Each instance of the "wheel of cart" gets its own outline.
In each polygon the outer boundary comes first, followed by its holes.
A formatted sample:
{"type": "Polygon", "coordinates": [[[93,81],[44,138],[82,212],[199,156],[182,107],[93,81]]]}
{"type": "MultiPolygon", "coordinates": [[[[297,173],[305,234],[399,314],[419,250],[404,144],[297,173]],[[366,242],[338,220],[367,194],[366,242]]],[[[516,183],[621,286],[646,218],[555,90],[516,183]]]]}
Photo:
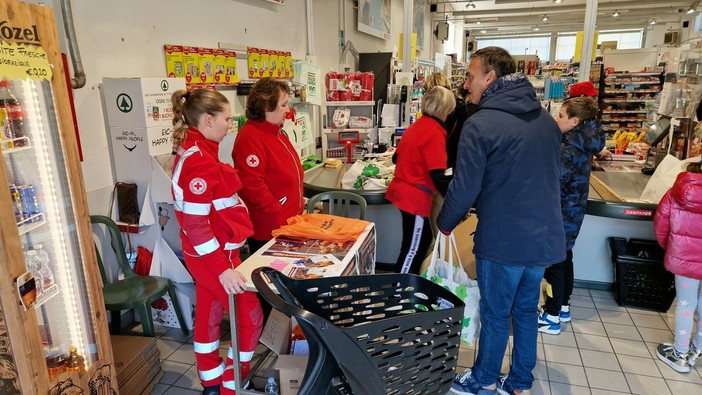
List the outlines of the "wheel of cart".
{"type": "Polygon", "coordinates": [[[291,317],[295,317],[308,341],[310,354],[298,395],[346,394],[365,395],[392,394],[443,394],[450,388],[457,362],[464,303],[451,292],[423,278],[410,274],[393,274],[333,277],[300,280],[289,278],[273,268],[257,268],[251,276],[258,291],[274,308],[291,317]],[[279,295],[270,288],[272,283],[279,295]]]}

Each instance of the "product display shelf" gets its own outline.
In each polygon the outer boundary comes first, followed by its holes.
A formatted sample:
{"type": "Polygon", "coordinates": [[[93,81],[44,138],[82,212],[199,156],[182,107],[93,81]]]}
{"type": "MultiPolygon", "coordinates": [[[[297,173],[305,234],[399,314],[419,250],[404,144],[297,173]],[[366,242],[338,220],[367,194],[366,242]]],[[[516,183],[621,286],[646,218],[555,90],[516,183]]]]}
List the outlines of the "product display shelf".
{"type": "Polygon", "coordinates": [[[6,37],[0,52],[0,119],[4,137],[1,141],[0,184],[9,185],[6,193],[0,193],[0,262],[0,361],[2,365],[0,394],[115,394],[118,387],[106,319],[100,274],[98,270],[72,116],[65,75],[52,8],[9,0],[0,0],[0,19],[19,30],[34,32],[32,44],[6,37]],[[18,66],[30,64],[33,74],[18,72],[18,66]]]}
{"type": "Polygon", "coordinates": [[[663,73],[614,73],[605,75],[602,81],[599,108],[600,106],[602,128],[604,132],[611,133],[618,130],[637,131],[644,127],[648,119],[648,115],[655,96],[661,91],[663,83],[663,73]]]}
{"type": "Polygon", "coordinates": [[[352,133],[358,132],[358,142],[352,143],[351,152],[352,161],[359,159],[363,156],[365,146],[364,141],[368,139],[376,123],[376,118],[374,112],[375,103],[372,101],[328,101],[324,103],[325,109],[322,114],[322,155],[323,159],[340,159],[346,161],[348,156],[347,145],[339,142],[339,133],[349,132],[352,133]],[[335,112],[339,109],[345,109],[349,109],[349,117],[360,116],[371,119],[371,127],[367,128],[352,128],[347,126],[343,128],[334,128],[333,121],[335,112]]]}

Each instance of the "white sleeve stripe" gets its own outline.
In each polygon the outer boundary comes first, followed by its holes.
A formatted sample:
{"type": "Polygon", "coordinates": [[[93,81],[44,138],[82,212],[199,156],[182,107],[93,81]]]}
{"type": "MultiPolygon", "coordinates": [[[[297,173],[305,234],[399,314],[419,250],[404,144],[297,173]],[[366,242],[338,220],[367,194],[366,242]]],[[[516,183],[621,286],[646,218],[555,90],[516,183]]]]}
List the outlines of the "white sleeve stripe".
{"type": "Polygon", "coordinates": [[[212,203],[216,210],[222,210],[229,207],[233,207],[237,205],[239,203],[239,199],[237,194],[235,194],[230,197],[222,198],[213,200],[212,203]]]}
{"type": "Polygon", "coordinates": [[[205,216],[209,215],[211,205],[208,203],[195,203],[180,201],[174,201],[174,208],[176,211],[180,211],[185,214],[205,216]]]}
{"type": "Polygon", "coordinates": [[[213,238],[206,242],[198,245],[194,246],[195,251],[202,256],[210,253],[215,251],[220,247],[219,243],[216,238],[213,237],[213,238]]]}
{"type": "Polygon", "coordinates": [[[225,243],[224,250],[234,250],[240,248],[244,245],[246,240],[243,241],[239,243],[231,243],[229,242],[225,243]]]}

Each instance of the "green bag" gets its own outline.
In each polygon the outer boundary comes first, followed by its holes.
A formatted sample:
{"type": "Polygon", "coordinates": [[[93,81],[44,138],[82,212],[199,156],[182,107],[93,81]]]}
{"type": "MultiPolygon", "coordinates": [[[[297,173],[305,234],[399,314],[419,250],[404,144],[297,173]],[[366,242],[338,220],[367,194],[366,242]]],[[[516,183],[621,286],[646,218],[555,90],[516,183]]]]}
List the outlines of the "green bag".
{"type": "Polygon", "coordinates": [[[463,268],[456,245],[455,237],[453,232],[449,237],[440,232],[435,241],[430,263],[426,270],[421,273],[421,277],[425,278],[451,291],[465,303],[464,316],[462,323],[461,342],[473,346],[479,334],[480,320],[479,306],[480,294],[477,281],[471,280],[463,268]],[[454,264],[453,260],[454,252],[458,262],[454,264]]]}

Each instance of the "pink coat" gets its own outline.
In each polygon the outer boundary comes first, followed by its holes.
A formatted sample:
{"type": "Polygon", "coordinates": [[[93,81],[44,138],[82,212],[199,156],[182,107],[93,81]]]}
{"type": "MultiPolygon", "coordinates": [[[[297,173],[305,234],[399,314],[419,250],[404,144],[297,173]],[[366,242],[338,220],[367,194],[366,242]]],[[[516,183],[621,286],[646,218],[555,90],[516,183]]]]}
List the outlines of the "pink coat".
{"type": "Polygon", "coordinates": [[[654,221],[654,227],[658,241],[666,251],[665,260],[665,268],[674,274],[702,280],[702,173],[681,172],[678,176],[673,186],[664,196],[658,206],[654,221]]]}

